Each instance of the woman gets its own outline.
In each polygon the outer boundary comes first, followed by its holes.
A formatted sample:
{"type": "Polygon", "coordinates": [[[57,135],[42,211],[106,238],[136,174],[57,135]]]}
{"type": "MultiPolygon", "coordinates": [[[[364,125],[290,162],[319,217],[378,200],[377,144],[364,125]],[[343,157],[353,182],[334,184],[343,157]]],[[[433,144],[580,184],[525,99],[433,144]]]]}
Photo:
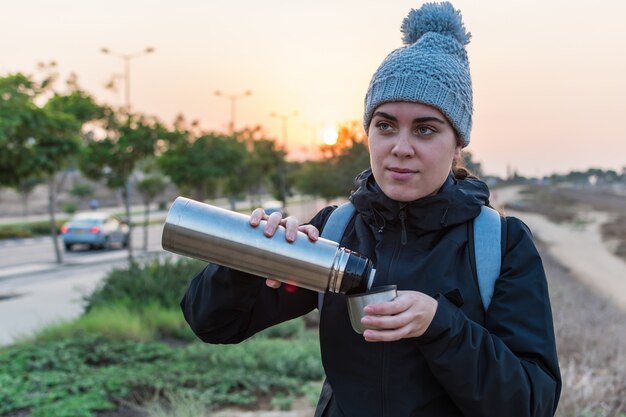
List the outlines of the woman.
{"type": "MultiPolygon", "coordinates": [[[[389,54],[373,76],[365,99],[364,126],[367,132],[371,167],[357,178],[357,190],[349,197],[357,211],[340,244],[370,258],[377,267],[374,285],[397,284],[399,291],[394,301],[366,306],[363,325],[370,328],[360,335],[351,329],[344,295],[326,294],[320,320],[320,339],[322,359],[327,377],[315,416],[552,416],[557,406],[561,384],[545,272],[529,231],[519,219],[508,217],[505,222],[501,271],[487,312],[483,307],[471,264],[468,226],[488,202],[489,192],[484,183],[453,168],[461,156],[461,149],[469,144],[472,121],[472,91],[465,45],[470,42],[459,13],[449,3],[427,4],[409,13],[402,26],[405,45],[389,54]]],[[[262,281],[241,272],[210,265],[194,279],[181,304],[187,321],[198,336],[208,343],[238,343],[262,329],[305,314],[317,307],[317,294],[307,290],[287,292],[275,280],[262,281]]],[[[279,225],[286,226],[286,239],[294,241],[297,229],[306,233],[314,241],[334,207],[326,207],[306,225],[298,227],[296,219],[265,214],[260,208],[254,211],[249,222],[254,226],[266,219],[265,234],[271,237],[279,225]]]]}

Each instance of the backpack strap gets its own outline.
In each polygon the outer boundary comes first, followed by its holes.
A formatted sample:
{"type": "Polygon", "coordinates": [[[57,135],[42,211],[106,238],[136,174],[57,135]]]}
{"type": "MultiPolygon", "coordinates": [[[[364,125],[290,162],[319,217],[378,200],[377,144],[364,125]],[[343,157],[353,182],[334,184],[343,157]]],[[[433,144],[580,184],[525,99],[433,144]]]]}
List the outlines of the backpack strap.
{"type": "Polygon", "coordinates": [[[494,290],[495,282],[500,275],[501,263],[501,243],[502,229],[501,216],[496,210],[486,206],[482,206],[480,214],[473,220],[473,236],[475,265],[479,289],[484,309],[486,312],[489,307],[494,290]]]}
{"type": "MultiPolygon", "coordinates": [[[[326,239],[340,243],[347,226],[356,211],[354,205],[349,201],[339,206],[331,213],[323,227],[322,232],[320,236],[326,239]]],[[[318,309],[321,313],[324,297],[324,293],[318,293],[318,309]]]]}
{"type": "MultiPolygon", "coordinates": [[[[479,289],[484,310],[487,311],[493,295],[495,283],[500,274],[502,251],[502,226],[500,214],[496,210],[482,205],[480,214],[473,221],[473,252],[479,289]]],[[[341,241],[346,228],[356,210],[352,202],[346,202],[338,207],[331,213],[322,230],[321,237],[337,242],[341,241]]],[[[318,311],[322,310],[324,294],[318,293],[318,311]]]]}

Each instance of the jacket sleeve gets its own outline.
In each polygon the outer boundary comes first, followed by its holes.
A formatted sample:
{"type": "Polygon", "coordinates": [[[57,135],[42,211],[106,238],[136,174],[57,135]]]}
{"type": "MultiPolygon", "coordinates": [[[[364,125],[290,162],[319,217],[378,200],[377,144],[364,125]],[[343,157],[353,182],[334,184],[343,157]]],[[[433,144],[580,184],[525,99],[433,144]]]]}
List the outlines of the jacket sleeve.
{"type": "MultiPolygon", "coordinates": [[[[284,285],[277,289],[266,287],[264,278],[209,263],[191,282],[181,302],[181,308],[186,320],[195,334],[204,341],[210,343],[238,343],[268,327],[305,314],[317,307],[317,293],[310,290],[284,285]]],[[[310,223],[320,228],[326,210],[322,210],[310,223]]]]}
{"type": "Polygon", "coordinates": [[[486,311],[484,327],[468,318],[463,312],[443,296],[438,297],[439,305],[433,321],[425,333],[417,341],[434,374],[456,404],[466,415],[481,416],[532,416],[536,417],[553,416],[560,396],[561,382],[547,283],[542,263],[529,230],[518,218],[507,218],[507,243],[500,276],[496,282],[490,308],[486,311]]]}

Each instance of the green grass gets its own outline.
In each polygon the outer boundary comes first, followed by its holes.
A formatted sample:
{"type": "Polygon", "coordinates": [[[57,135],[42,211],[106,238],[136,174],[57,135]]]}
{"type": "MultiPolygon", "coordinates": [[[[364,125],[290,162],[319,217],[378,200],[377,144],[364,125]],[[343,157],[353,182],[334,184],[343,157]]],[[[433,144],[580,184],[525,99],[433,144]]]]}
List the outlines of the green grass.
{"type": "Polygon", "coordinates": [[[192,417],[207,416],[209,415],[209,411],[206,405],[199,401],[188,395],[178,395],[167,398],[167,404],[157,398],[155,398],[139,408],[144,412],[147,417],[192,417]]]}
{"type": "Polygon", "coordinates": [[[73,321],[57,323],[49,326],[35,333],[34,341],[42,342],[80,337],[86,335],[95,336],[99,335],[114,340],[123,340],[146,341],[161,338],[170,337],[185,340],[192,340],[194,336],[186,324],[179,310],[168,310],[155,305],[151,305],[141,311],[132,311],[122,305],[105,307],[100,307],[93,309],[86,314],[73,321]]]}
{"type": "Polygon", "coordinates": [[[31,416],[63,417],[68,416],[90,416],[99,410],[115,409],[117,405],[130,402],[140,404],[156,399],[162,401],[183,396],[191,398],[208,410],[229,405],[248,405],[256,402],[259,396],[277,398],[280,404],[285,404],[297,396],[305,396],[307,383],[320,381],[323,375],[315,332],[307,331],[292,339],[276,339],[260,336],[238,345],[227,346],[192,343],[182,347],[172,347],[156,341],[117,340],[102,336],[84,335],[56,340],[52,338],[40,339],[0,349],[0,415],[28,411],[31,416]]]}
{"type": "Polygon", "coordinates": [[[134,314],[129,315],[127,309],[123,307],[112,307],[94,310],[74,321],[70,322],[64,322],[51,325],[36,333],[35,340],[39,342],[43,342],[67,339],[78,337],[85,335],[100,335],[108,339],[144,341],[152,339],[152,329],[142,325],[141,318],[134,314]]]}

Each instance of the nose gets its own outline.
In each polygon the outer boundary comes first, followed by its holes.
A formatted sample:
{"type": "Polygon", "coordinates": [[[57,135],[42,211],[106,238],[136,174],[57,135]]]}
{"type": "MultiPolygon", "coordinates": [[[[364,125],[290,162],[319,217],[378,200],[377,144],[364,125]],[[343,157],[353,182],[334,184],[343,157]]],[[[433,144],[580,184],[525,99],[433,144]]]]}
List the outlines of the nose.
{"type": "Polygon", "coordinates": [[[396,136],[396,140],[392,149],[392,154],[397,157],[402,158],[412,157],[415,153],[415,151],[409,140],[408,133],[402,132],[396,136]]]}

